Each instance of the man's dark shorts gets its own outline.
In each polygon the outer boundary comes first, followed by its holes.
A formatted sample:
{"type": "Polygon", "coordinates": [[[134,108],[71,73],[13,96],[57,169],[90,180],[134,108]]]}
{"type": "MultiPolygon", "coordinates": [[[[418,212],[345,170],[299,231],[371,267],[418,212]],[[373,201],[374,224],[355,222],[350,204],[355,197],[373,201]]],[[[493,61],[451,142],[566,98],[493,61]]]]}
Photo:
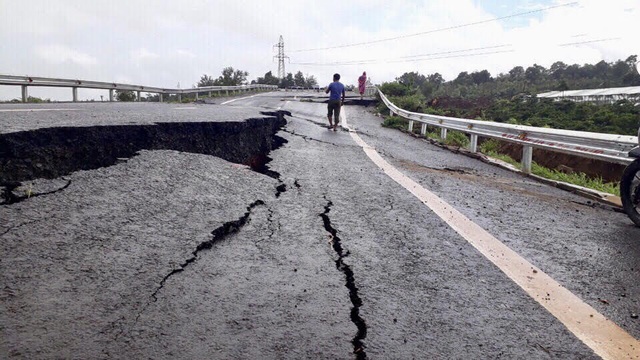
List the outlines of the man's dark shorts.
{"type": "Polygon", "coordinates": [[[336,124],[338,123],[339,119],[340,112],[341,106],[341,100],[339,99],[337,100],[329,100],[328,105],[328,117],[331,117],[334,113],[335,111],[334,119],[336,124]]]}

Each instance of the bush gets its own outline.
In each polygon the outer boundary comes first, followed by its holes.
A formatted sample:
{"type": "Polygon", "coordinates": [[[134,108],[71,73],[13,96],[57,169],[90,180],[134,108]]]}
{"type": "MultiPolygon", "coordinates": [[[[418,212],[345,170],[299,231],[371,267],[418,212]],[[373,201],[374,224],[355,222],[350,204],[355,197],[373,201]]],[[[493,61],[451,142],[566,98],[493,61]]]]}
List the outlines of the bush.
{"type": "Polygon", "coordinates": [[[426,107],[424,95],[420,94],[414,94],[414,95],[399,97],[389,97],[389,100],[398,107],[405,110],[413,112],[423,112],[426,107]]]}
{"type": "Polygon", "coordinates": [[[399,129],[408,129],[408,120],[405,119],[398,116],[391,116],[386,118],[382,124],[383,127],[399,129]]]}
{"type": "Polygon", "coordinates": [[[494,139],[490,139],[485,141],[479,146],[480,152],[481,152],[485,154],[493,153],[497,153],[500,147],[500,143],[498,140],[494,139]]]}
{"type": "Polygon", "coordinates": [[[401,84],[397,82],[392,82],[388,83],[383,83],[379,88],[387,97],[394,96],[405,96],[409,94],[410,93],[410,89],[404,85],[401,84]]]}
{"type": "Polygon", "coordinates": [[[441,141],[440,134],[437,132],[430,132],[426,134],[426,136],[427,138],[432,139],[437,141],[441,141]]]}
{"type": "Polygon", "coordinates": [[[382,114],[388,114],[389,112],[389,110],[387,106],[381,101],[379,101],[376,107],[376,112],[382,114]]]}
{"type": "Polygon", "coordinates": [[[457,131],[449,130],[447,133],[447,137],[445,141],[445,144],[451,146],[465,147],[469,145],[469,140],[467,137],[467,135],[461,132],[457,131]]]}

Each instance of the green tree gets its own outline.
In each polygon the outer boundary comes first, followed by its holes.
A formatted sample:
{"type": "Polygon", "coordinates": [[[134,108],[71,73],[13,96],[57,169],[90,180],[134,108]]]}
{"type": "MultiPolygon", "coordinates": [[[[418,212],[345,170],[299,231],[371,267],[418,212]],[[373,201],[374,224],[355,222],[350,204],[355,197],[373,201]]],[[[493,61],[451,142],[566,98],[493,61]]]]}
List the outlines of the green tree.
{"type": "Polygon", "coordinates": [[[197,84],[197,87],[202,87],[213,86],[215,85],[215,81],[212,76],[209,76],[205,74],[203,74],[201,78],[197,84]]]}
{"type": "Polygon", "coordinates": [[[432,74],[427,76],[427,81],[432,84],[437,88],[442,85],[445,81],[441,74],[437,73],[432,74]]]}
{"type": "Polygon", "coordinates": [[[313,75],[307,75],[306,77],[305,84],[304,86],[308,88],[314,88],[318,86],[318,83],[316,79],[313,75]]]}
{"type": "Polygon", "coordinates": [[[257,82],[258,84],[277,85],[279,84],[280,80],[272,74],[272,71],[267,71],[269,72],[265,73],[264,77],[259,77],[257,78],[257,82]]]}
{"type": "Polygon", "coordinates": [[[279,86],[281,88],[289,88],[295,85],[295,83],[294,78],[292,73],[288,73],[285,78],[281,79],[279,86]]]}
{"type": "Polygon", "coordinates": [[[560,79],[562,78],[567,67],[567,66],[564,62],[560,61],[556,61],[551,65],[550,70],[551,76],[555,79],[560,79]]]}
{"type": "Polygon", "coordinates": [[[525,75],[525,71],[523,67],[521,66],[517,66],[513,68],[509,71],[510,80],[515,81],[519,81],[524,79],[525,75]]]}
{"type": "Polygon", "coordinates": [[[469,73],[465,71],[464,72],[460,72],[459,74],[454,81],[455,84],[460,85],[469,85],[473,84],[473,79],[469,73]]]}
{"type": "Polygon", "coordinates": [[[303,73],[300,71],[298,71],[294,76],[294,84],[295,86],[304,87],[305,85],[305,79],[303,73]]]}
{"type": "Polygon", "coordinates": [[[116,98],[118,101],[127,102],[131,102],[136,100],[136,95],[134,91],[128,90],[116,90],[116,98]]]}
{"type": "Polygon", "coordinates": [[[214,85],[219,86],[234,86],[241,85],[246,83],[246,79],[249,74],[248,72],[240,70],[236,70],[232,67],[227,67],[222,70],[222,74],[219,78],[215,80],[214,85]]]}
{"type": "Polygon", "coordinates": [[[493,79],[490,73],[486,70],[482,70],[482,71],[470,73],[472,74],[470,75],[473,80],[474,84],[481,84],[492,81],[493,79]]]}
{"type": "Polygon", "coordinates": [[[544,80],[544,78],[546,74],[546,70],[544,67],[537,64],[533,64],[535,65],[528,67],[525,71],[525,77],[527,81],[531,84],[537,84],[544,80]]]}
{"type": "Polygon", "coordinates": [[[410,73],[405,73],[401,76],[395,79],[396,81],[410,88],[418,88],[422,86],[427,80],[425,76],[416,72],[408,72],[410,73]]]}

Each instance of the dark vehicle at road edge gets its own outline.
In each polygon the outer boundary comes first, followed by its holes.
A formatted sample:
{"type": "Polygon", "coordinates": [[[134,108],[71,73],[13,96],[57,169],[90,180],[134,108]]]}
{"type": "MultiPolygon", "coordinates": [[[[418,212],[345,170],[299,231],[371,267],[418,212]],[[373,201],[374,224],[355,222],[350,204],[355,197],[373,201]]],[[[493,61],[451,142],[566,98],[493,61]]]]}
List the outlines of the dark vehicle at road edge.
{"type": "Polygon", "coordinates": [[[638,130],[639,146],[635,147],[629,152],[629,156],[636,159],[628,165],[623,174],[620,185],[620,191],[623,208],[627,214],[636,225],[640,227],[640,129],[638,130]]]}

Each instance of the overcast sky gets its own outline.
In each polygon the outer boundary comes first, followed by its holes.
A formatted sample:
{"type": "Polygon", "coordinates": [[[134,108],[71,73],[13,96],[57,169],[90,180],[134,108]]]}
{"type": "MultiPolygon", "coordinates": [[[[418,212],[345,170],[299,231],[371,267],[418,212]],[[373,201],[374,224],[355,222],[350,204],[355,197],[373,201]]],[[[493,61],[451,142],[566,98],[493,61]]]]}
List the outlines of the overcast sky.
{"type": "MultiPolygon", "coordinates": [[[[217,77],[223,68],[229,66],[249,72],[249,81],[270,71],[277,75],[278,66],[274,46],[283,35],[287,56],[286,71],[314,75],[322,86],[328,84],[334,72],[340,72],[345,84],[355,84],[362,71],[366,71],[374,83],[393,80],[407,71],[417,71],[425,75],[438,72],[448,81],[462,71],[489,70],[493,76],[519,65],[526,67],[535,63],[548,67],[557,59],[569,64],[595,63],[601,60],[610,62],[640,53],[640,0],[581,0],[577,1],[535,0],[295,0],[272,1],[268,0],[192,0],[186,1],[166,0],[0,0],[0,74],[87,79],[164,87],[192,88],[204,73],[217,77]]],[[[30,95],[62,100],[71,99],[71,89],[30,88],[30,95]]],[[[20,87],[0,86],[0,101],[20,97],[20,87]]],[[[98,98],[101,92],[81,89],[80,98],[98,98]]]]}

